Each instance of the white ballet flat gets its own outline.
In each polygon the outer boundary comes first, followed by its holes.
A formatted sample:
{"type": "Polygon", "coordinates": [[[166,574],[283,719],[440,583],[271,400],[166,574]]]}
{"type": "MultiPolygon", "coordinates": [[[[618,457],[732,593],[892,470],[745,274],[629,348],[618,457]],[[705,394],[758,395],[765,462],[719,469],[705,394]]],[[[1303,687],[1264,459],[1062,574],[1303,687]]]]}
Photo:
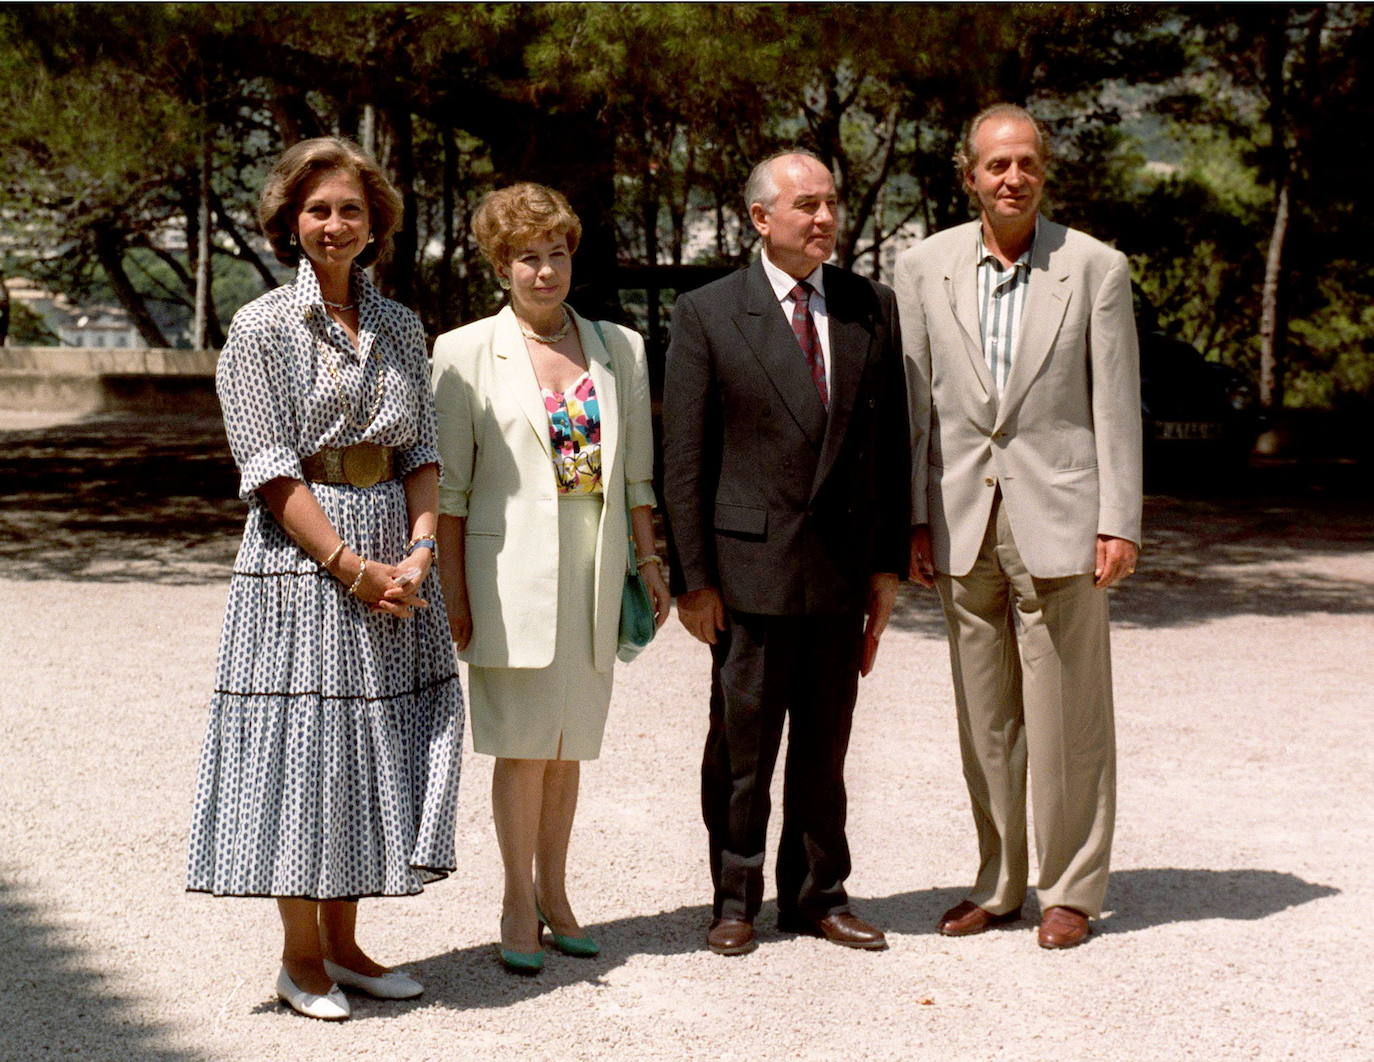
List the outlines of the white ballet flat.
{"type": "Polygon", "coordinates": [[[331,986],[327,995],[317,995],[300,990],[283,965],[277,977],[276,990],[279,997],[298,1013],[308,1017],[329,1021],[345,1020],[351,1016],[351,1007],[337,984],[331,986]]]}
{"type": "Polygon", "coordinates": [[[423,985],[406,974],[394,969],[378,977],[366,976],[324,959],[324,966],[327,973],[339,985],[357,989],[379,999],[400,1000],[418,997],[424,990],[423,985]]]}

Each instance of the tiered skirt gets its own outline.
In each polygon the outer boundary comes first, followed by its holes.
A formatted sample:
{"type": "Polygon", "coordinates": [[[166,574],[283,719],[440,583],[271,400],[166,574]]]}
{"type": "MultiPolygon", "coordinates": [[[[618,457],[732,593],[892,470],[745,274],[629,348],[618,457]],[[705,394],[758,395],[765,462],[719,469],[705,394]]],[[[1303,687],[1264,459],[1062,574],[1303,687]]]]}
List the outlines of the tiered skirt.
{"type": "MultiPolygon", "coordinates": [[[[200,765],[189,847],[187,889],[220,895],[340,899],[417,893],[455,867],[454,831],[464,718],[462,695],[437,576],[433,570],[419,592],[430,604],[406,620],[370,611],[289,539],[260,500],[253,500],[229,591],[207,730],[200,765]]],[[[390,480],[368,488],[315,484],[310,487],[333,525],[352,549],[369,558],[395,565],[402,559],[410,528],[402,483],[390,480]]]]}

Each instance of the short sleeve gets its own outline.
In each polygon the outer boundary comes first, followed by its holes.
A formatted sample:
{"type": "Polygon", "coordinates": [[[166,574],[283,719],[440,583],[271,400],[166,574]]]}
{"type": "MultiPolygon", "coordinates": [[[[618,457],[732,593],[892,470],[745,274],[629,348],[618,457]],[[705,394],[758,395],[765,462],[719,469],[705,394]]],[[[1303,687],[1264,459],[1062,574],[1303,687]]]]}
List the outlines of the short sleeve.
{"type": "Polygon", "coordinates": [[[260,486],[276,478],[304,479],[295,442],[299,431],[288,369],[289,351],[259,315],[246,323],[241,313],[232,323],[216,367],[216,388],[223,414],[230,450],[240,472],[239,498],[247,501],[260,486]]]}
{"type": "Polygon", "coordinates": [[[432,374],[433,403],[437,420],[439,445],[443,460],[438,509],[439,514],[462,518],[467,516],[476,456],[475,433],[473,418],[471,384],[463,375],[449,334],[440,337],[435,346],[432,374]]]}
{"type": "Polygon", "coordinates": [[[652,485],[654,454],[649,376],[643,340],[636,331],[613,324],[608,325],[624,340],[631,367],[629,388],[624,391],[622,399],[627,405],[625,420],[626,426],[625,486],[627,507],[653,506],[656,501],[652,485]]]}
{"type": "Polygon", "coordinates": [[[434,403],[430,387],[430,375],[423,326],[415,312],[403,308],[399,310],[401,316],[399,361],[417,401],[416,418],[416,440],[412,445],[399,450],[396,456],[396,475],[401,476],[427,464],[434,464],[442,470],[434,403]]]}

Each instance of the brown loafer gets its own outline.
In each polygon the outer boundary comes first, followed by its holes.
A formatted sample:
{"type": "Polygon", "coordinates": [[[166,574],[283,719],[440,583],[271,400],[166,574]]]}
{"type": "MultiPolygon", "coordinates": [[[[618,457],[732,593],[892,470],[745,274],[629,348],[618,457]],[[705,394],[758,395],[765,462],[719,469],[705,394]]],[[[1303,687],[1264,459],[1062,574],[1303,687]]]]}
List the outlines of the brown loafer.
{"type": "Polygon", "coordinates": [[[1014,922],[1021,918],[1021,907],[1001,914],[993,914],[969,901],[965,900],[944,913],[939,920],[937,928],[939,933],[946,936],[963,936],[981,933],[990,928],[1014,922]]]}
{"type": "Polygon", "coordinates": [[[1053,949],[1061,949],[1073,947],[1082,943],[1092,933],[1088,917],[1075,909],[1063,906],[1052,906],[1044,912],[1038,932],[1038,943],[1042,948],[1053,949]]]}
{"type": "Polygon", "coordinates": [[[707,936],[707,946],[711,952],[721,955],[742,955],[755,949],[756,942],[753,924],[747,920],[734,918],[717,918],[711,922],[707,936]]]}
{"type": "Polygon", "coordinates": [[[869,950],[881,950],[888,946],[883,932],[849,912],[839,912],[820,919],[813,919],[792,915],[780,915],[778,921],[779,930],[821,937],[833,943],[847,947],[869,950]]]}

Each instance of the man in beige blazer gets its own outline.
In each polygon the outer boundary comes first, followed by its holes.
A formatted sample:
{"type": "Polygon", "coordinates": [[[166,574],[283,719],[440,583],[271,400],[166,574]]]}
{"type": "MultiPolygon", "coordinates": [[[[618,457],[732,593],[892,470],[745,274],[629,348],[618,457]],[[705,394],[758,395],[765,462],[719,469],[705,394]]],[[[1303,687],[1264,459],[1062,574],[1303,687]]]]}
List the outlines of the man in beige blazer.
{"type": "Polygon", "coordinates": [[[1134,571],[1140,538],[1141,450],[1138,354],[1127,259],[1091,237],[1038,217],[1048,158],[1043,131],[1025,109],[999,103],[970,122],[957,160],[964,185],[980,212],[979,220],[933,235],[899,257],[895,281],[907,367],[913,430],[912,578],[938,589],[947,623],[963,764],[979,841],[980,865],[970,895],[940,918],[941,934],[969,935],[1018,919],[1027,886],[1026,773],[1031,775],[1043,948],[1073,947],[1089,936],[1089,919],[1100,917],[1107,882],[1115,803],[1115,751],[1106,589],[1134,571]]]}

